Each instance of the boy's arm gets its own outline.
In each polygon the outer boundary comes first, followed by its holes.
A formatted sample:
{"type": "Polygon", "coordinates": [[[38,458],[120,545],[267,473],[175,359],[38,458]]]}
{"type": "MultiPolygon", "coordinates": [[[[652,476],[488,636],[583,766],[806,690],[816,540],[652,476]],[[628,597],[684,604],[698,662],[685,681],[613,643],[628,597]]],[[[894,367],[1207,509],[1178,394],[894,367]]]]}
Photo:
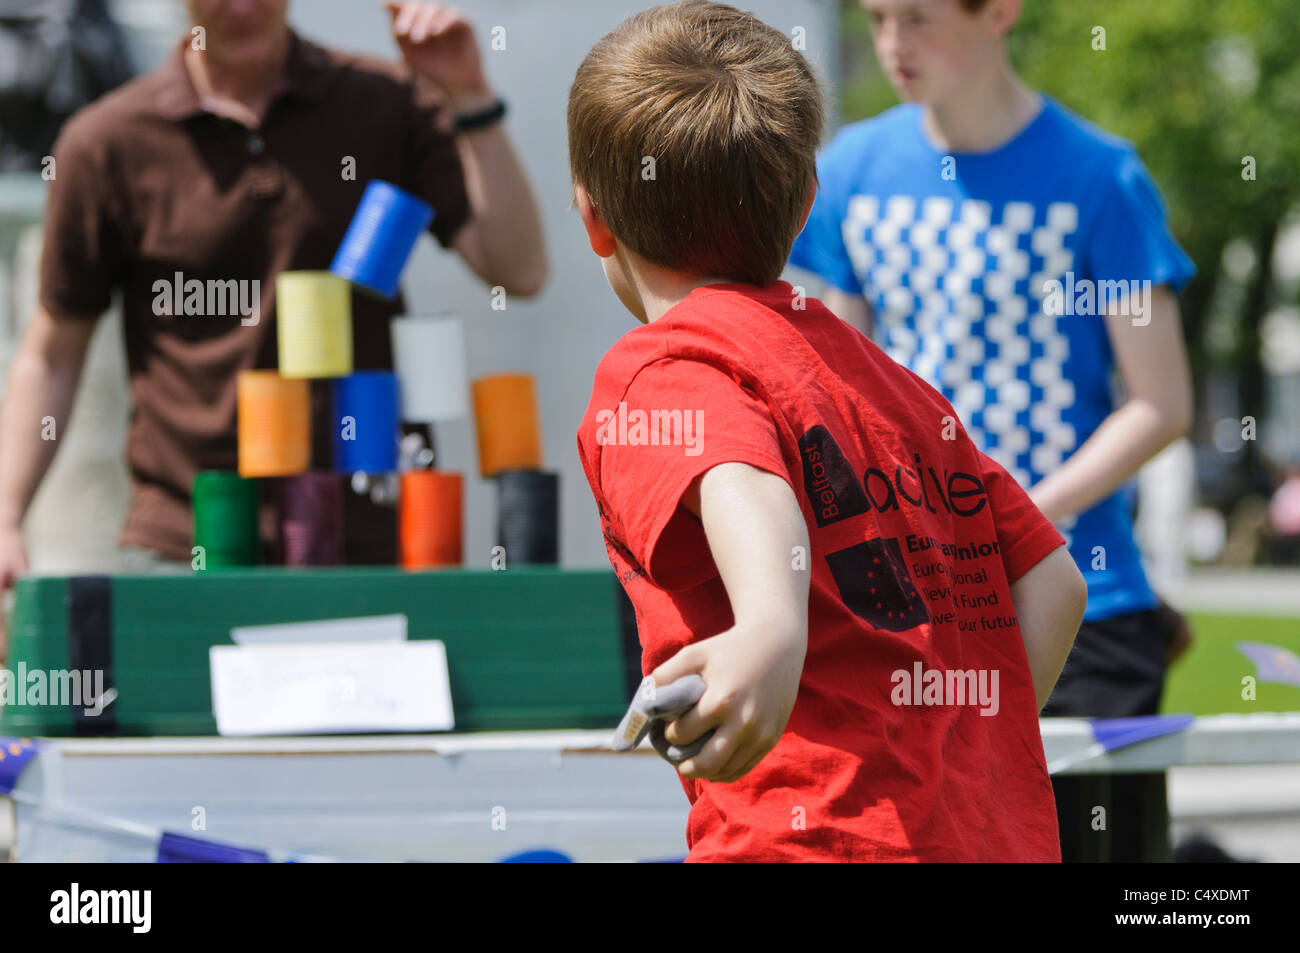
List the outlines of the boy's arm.
{"type": "Polygon", "coordinates": [[[701,518],[708,545],[732,607],[734,626],[718,635],[687,646],[651,673],[661,686],[690,673],[700,674],[708,687],[696,707],[667,727],[666,736],[673,744],[688,744],[712,728],[718,729],[698,755],[677,766],[683,777],[729,783],[747,774],[778,743],[794,707],[806,652],[810,571],[794,568],[801,546],[806,567],[809,544],[807,525],[791,487],[783,478],[740,462],[714,466],[691,484],[680,504],[701,518]]]}
{"type": "Polygon", "coordinates": [[[1032,677],[1038,711],[1046,704],[1064,666],[1082,621],[1087,601],[1086,584],[1067,548],[1061,545],[1041,560],[1011,585],[1011,592],[1032,677]]]}
{"type": "Polygon", "coordinates": [[[1030,496],[1047,517],[1055,522],[1083,511],[1115,491],[1163,448],[1187,432],[1193,414],[1190,376],[1176,298],[1168,286],[1153,287],[1149,296],[1138,291],[1140,310],[1120,304],[1113,306],[1105,319],[1127,398],[1124,403],[1104,419],[1087,441],[1064,463],[1030,490],[1030,496]],[[1132,316],[1119,313],[1120,309],[1147,316],[1147,323],[1134,325],[1132,316]]]}

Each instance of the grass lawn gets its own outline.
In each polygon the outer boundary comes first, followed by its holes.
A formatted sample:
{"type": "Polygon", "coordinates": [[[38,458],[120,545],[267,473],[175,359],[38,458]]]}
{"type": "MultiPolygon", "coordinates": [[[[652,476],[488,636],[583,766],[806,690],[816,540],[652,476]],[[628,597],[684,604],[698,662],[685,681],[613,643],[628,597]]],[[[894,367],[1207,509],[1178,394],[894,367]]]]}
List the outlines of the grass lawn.
{"type": "Polygon", "coordinates": [[[1190,712],[1198,715],[1287,711],[1300,711],[1300,687],[1262,681],[1256,681],[1254,701],[1244,700],[1242,677],[1256,674],[1255,664],[1237,649],[1236,644],[1245,640],[1281,646],[1300,656],[1300,618],[1256,617],[1233,615],[1190,614],[1195,642],[1191,648],[1172,668],[1167,678],[1162,707],[1165,713],[1190,712]]]}

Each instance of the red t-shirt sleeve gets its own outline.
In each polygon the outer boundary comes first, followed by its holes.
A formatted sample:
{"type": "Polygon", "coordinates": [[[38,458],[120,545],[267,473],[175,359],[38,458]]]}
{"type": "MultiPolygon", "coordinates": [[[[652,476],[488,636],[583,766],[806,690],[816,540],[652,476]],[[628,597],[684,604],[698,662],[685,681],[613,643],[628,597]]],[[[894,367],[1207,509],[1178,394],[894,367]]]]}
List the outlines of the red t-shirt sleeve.
{"type": "Polygon", "coordinates": [[[631,381],[622,400],[626,407],[626,417],[614,406],[603,412],[596,425],[600,486],[621,541],[655,586],[668,590],[688,588],[706,580],[716,573],[700,519],[678,504],[695,478],[724,463],[740,462],[791,480],[770,409],[724,370],[699,360],[664,358],[642,367],[631,381]],[[645,436],[659,432],[659,445],[645,443],[633,427],[637,412],[646,414],[645,436]],[[653,412],[659,412],[660,426],[650,426],[653,412]],[[678,411],[682,425],[675,426],[678,411]]]}
{"type": "Polygon", "coordinates": [[[1046,518],[1012,476],[996,462],[985,454],[980,453],[982,472],[981,477],[990,502],[1001,555],[1009,583],[1014,583],[1057,547],[1065,544],[1065,540],[1050,521],[1046,518]]]}

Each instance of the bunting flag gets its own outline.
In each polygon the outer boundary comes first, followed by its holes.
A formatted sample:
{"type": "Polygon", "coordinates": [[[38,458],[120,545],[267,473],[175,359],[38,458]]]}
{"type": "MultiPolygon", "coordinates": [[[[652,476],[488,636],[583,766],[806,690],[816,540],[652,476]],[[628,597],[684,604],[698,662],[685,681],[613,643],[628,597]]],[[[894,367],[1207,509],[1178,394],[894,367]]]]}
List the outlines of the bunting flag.
{"type": "Polygon", "coordinates": [[[572,863],[573,859],[564,853],[550,849],[537,849],[517,853],[503,858],[498,862],[505,863],[572,863]]]}
{"type": "Polygon", "coordinates": [[[1144,716],[1129,718],[1103,719],[1092,719],[1091,724],[1094,736],[1106,751],[1112,751],[1144,741],[1184,730],[1194,722],[1194,716],[1188,712],[1176,714],[1144,716]]]}
{"type": "Polygon", "coordinates": [[[1194,715],[1187,713],[1158,715],[1110,719],[1091,719],[1090,723],[1095,741],[1092,745],[1047,764],[1049,774],[1059,773],[1113,751],[1155,738],[1185,730],[1195,721],[1194,715]]]}
{"type": "Polygon", "coordinates": [[[263,851],[241,848],[163,831],[158,847],[157,863],[270,863],[269,855],[263,851]]]}
{"type": "Polygon", "coordinates": [[[1250,642],[1238,642],[1236,648],[1256,666],[1256,677],[1259,681],[1283,684],[1300,687],[1300,656],[1283,647],[1266,643],[1250,642]]]}
{"type": "Polygon", "coordinates": [[[0,795],[9,795],[18,782],[19,778],[27,764],[35,758],[39,750],[39,744],[31,739],[0,736],[0,795]]]}

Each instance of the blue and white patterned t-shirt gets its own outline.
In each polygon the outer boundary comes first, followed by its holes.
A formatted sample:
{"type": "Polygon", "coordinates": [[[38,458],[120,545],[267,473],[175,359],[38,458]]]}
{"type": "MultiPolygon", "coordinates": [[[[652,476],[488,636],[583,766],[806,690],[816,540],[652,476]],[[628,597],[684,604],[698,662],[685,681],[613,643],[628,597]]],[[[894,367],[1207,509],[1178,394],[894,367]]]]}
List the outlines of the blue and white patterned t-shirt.
{"type": "MultiPolygon", "coordinates": [[[[874,337],[889,354],[937,387],[952,404],[974,441],[1027,488],[1040,481],[1077,450],[1115,406],[1112,387],[1114,361],[1101,304],[1139,281],[1181,289],[1195,270],[1168,230],[1163,202],[1131,144],[1102,131],[1045,96],[1039,114],[1011,141],[989,153],[945,153],[931,146],[922,129],[920,107],[909,103],[842,129],[818,159],[820,190],[807,225],[795,243],[790,264],[815,272],[844,292],[864,295],[874,314],[874,337]]],[[[1062,526],[1089,587],[1088,622],[1149,608],[1157,603],[1142,568],[1124,495],[1118,491],[1062,526]]]]}

